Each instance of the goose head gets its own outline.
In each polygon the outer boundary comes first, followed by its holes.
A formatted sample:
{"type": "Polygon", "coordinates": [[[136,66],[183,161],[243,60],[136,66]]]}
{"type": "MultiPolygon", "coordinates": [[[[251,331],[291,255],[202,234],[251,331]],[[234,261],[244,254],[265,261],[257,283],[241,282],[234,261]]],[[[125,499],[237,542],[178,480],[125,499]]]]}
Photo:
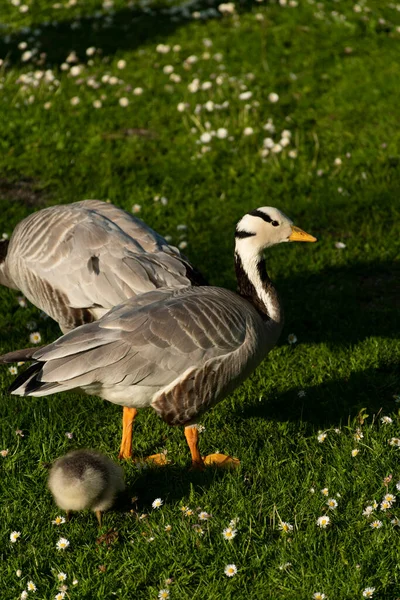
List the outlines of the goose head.
{"type": "Polygon", "coordinates": [[[276,208],[272,207],[260,207],[246,214],[237,224],[235,237],[237,246],[246,247],[250,252],[251,248],[255,254],[259,254],[265,249],[278,243],[298,241],[309,242],[313,242],[317,241],[315,237],[307,233],[295,226],[291,220],[282,212],[276,208]]]}

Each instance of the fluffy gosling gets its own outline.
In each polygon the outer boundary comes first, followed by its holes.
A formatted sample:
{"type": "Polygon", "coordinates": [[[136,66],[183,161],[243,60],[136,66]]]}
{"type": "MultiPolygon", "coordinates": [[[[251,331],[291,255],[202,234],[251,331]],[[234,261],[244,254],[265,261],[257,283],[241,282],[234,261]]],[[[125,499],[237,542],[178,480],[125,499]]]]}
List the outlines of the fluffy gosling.
{"type": "Polygon", "coordinates": [[[70,452],[54,462],[49,472],[48,485],[56,503],[60,508],[66,511],[68,519],[71,511],[78,511],[88,509],[94,511],[100,526],[102,513],[113,505],[116,495],[124,490],[123,472],[120,466],[116,464],[108,457],[94,450],[83,449],[70,452]]]}

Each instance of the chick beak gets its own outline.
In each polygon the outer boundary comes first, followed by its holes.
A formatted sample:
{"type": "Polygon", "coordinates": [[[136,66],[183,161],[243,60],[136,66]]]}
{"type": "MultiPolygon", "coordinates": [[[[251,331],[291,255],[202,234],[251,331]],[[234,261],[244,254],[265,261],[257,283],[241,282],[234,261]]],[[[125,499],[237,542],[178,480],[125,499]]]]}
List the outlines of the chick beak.
{"type": "Polygon", "coordinates": [[[317,238],[307,233],[301,229],[293,225],[292,226],[292,232],[288,239],[292,242],[292,241],[307,242],[316,242],[317,238]]]}

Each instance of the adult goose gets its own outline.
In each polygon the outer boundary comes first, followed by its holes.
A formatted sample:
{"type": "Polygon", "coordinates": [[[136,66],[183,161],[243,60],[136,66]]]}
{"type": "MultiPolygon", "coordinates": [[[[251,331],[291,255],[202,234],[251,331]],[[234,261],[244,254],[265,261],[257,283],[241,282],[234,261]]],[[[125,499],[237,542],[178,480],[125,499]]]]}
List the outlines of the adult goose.
{"type": "MultiPolygon", "coordinates": [[[[202,276],[179,251],[142,221],[114,205],[97,200],[86,200],[72,204],[53,206],[32,214],[18,224],[9,240],[0,242],[0,284],[19,290],[34,304],[57,321],[63,333],[102,317],[113,307],[130,298],[166,286],[174,288],[207,284],[202,276]]],[[[125,407],[123,418],[123,434],[119,457],[128,458],[132,456],[132,424],[137,411],[132,407],[125,407]]]]}
{"type": "MultiPolygon", "coordinates": [[[[30,358],[36,361],[15,380],[10,389],[12,394],[24,396],[42,396],[78,388],[124,406],[138,408],[151,406],[168,424],[184,426],[194,468],[204,468],[204,461],[199,451],[197,422],[202,413],[224,398],[249,376],[276,343],[283,325],[283,314],[277,293],[267,274],[262,255],[264,249],[281,242],[296,241],[315,242],[315,238],[294,226],[291,220],[276,208],[263,207],[246,214],[239,222],[236,229],[235,262],[239,293],[216,287],[189,287],[178,289],[163,288],[125,301],[96,322],[79,327],[46,347],[37,350],[30,358]]],[[[206,462],[228,465],[236,459],[215,454],[207,457],[206,462]]],[[[8,362],[13,361],[13,352],[0,358],[8,362]]]]}

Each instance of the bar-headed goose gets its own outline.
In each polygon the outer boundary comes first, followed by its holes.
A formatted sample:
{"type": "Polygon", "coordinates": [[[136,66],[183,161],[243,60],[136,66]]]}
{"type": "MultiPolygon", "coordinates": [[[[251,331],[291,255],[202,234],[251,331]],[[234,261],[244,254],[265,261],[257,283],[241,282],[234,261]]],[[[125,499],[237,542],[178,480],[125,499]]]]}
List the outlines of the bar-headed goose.
{"type": "MultiPolygon", "coordinates": [[[[169,245],[165,239],[139,219],[111,204],[97,200],[87,200],[70,204],[50,207],[32,214],[18,224],[9,240],[0,241],[0,284],[19,290],[35,305],[51,316],[65,333],[80,325],[92,322],[107,313],[111,308],[132,297],[165,286],[173,288],[207,284],[205,279],[175,247],[169,245]]],[[[132,425],[137,409],[125,407],[123,418],[123,434],[119,457],[128,458],[132,456],[132,425]]],[[[161,455],[155,455],[153,460],[162,459],[161,455]]]]}
{"type": "Polygon", "coordinates": [[[67,512],[67,518],[71,511],[78,511],[89,509],[95,512],[100,526],[102,512],[111,508],[118,493],[124,490],[124,481],[122,468],[105,455],[93,450],[82,449],[73,451],[56,460],[51,467],[48,480],[48,486],[57,505],[67,512]]]}
{"type": "MultiPolygon", "coordinates": [[[[113,309],[98,321],[78,328],[33,354],[34,363],[14,381],[10,389],[12,394],[40,396],[78,388],[120,405],[138,408],[150,406],[170,425],[182,425],[191,451],[193,467],[203,468],[204,462],[198,447],[198,431],[196,425],[201,414],[223,399],[248,377],[276,343],[283,325],[283,314],[277,293],[267,274],[262,254],[264,249],[281,242],[296,241],[315,242],[315,238],[294,226],[288,217],[274,207],[263,207],[246,214],[239,222],[236,229],[235,262],[239,293],[216,287],[188,287],[180,289],[160,289],[128,300],[113,309]]],[[[205,462],[227,464],[236,460],[222,455],[210,455],[205,462]]],[[[13,353],[1,358],[11,363],[13,353]]]]}

